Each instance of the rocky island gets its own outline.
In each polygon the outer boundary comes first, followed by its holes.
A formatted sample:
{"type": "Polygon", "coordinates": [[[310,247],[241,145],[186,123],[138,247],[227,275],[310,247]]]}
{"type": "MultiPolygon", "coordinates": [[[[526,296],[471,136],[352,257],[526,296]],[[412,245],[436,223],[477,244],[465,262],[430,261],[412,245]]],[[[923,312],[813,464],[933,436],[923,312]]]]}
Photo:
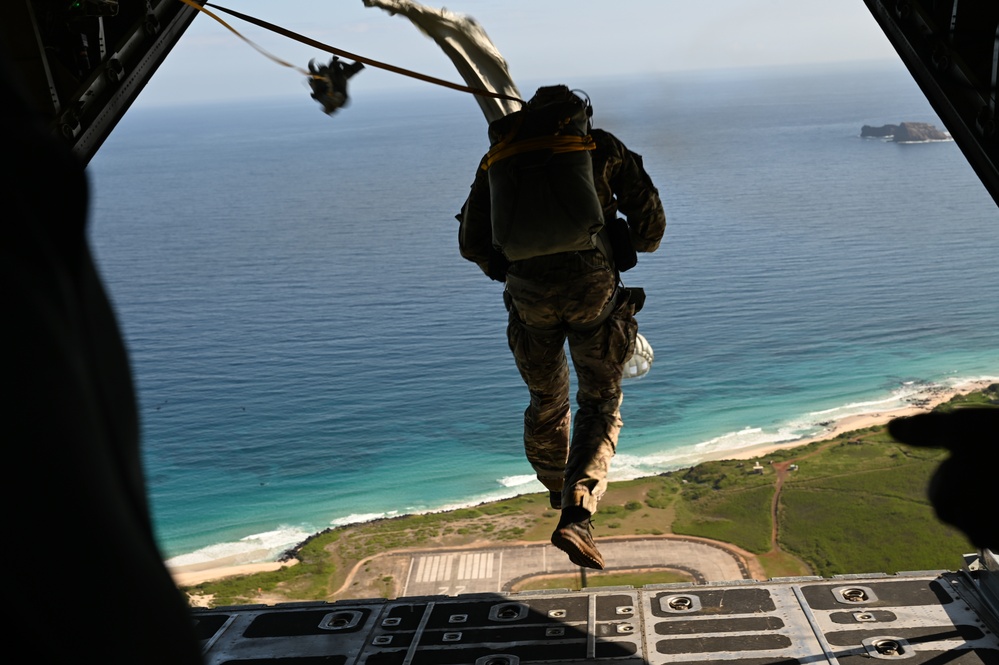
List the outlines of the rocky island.
{"type": "Polygon", "coordinates": [[[894,142],[917,142],[950,140],[950,135],[938,129],[933,124],[916,122],[903,122],[897,125],[891,124],[876,127],[867,125],[862,126],[861,137],[866,138],[890,138],[894,142]]]}

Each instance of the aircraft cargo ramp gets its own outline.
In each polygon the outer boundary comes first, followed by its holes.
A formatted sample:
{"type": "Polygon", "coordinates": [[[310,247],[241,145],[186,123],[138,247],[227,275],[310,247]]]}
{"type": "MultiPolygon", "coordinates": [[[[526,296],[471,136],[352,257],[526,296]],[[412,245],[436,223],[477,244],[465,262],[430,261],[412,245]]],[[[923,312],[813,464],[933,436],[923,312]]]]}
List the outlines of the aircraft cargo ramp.
{"type": "Polygon", "coordinates": [[[577,592],[563,591],[409,597],[397,599],[242,606],[195,611],[196,629],[209,665],[240,664],[491,665],[564,664],[601,662],[640,665],[722,662],[734,665],[856,663],[894,660],[913,665],[926,663],[999,664],[999,557],[988,551],[968,556],[963,571],[791,578],[723,583],[592,588],[577,592]]]}

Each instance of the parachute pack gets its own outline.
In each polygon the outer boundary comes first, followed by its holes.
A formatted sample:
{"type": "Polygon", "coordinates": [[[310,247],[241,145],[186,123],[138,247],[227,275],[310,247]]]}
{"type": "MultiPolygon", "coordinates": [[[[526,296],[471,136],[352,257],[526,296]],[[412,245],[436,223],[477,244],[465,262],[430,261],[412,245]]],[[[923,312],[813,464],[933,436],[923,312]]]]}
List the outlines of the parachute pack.
{"type": "Polygon", "coordinates": [[[540,88],[524,108],[492,122],[489,127],[491,148],[483,160],[482,168],[487,169],[491,196],[491,218],[493,243],[509,261],[514,261],[562,252],[589,250],[597,247],[597,235],[604,227],[603,211],[594,186],[591,151],[596,146],[589,132],[590,105],[562,85],[540,88]]]}

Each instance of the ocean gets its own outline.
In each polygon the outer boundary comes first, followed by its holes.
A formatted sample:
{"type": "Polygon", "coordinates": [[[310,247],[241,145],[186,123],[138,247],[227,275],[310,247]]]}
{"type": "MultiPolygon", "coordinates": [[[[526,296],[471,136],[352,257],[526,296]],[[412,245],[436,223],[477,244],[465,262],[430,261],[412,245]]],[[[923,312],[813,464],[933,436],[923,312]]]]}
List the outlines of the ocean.
{"type": "MultiPolygon", "coordinates": [[[[527,396],[506,346],[501,287],[458,256],[455,219],[487,143],[485,123],[472,97],[431,86],[366,92],[359,77],[349,107],[327,118],[304,89],[300,98],[199,106],[136,108],[128,113],[88,167],[92,196],[90,238],[130,350],[140,403],[144,460],[156,532],[172,565],[264,561],[326,527],[380,517],[456,507],[542,489],[522,454],[522,419],[527,396]]],[[[999,211],[953,141],[907,144],[860,138],[861,126],[914,121],[943,125],[900,63],[865,64],[668,74],[568,82],[592,97],[596,125],[613,132],[640,155],[662,195],[669,223],[662,247],[624,275],[625,285],[644,287],[649,297],[638,324],[656,352],[650,374],[625,382],[624,424],[610,480],[657,474],[730,449],[815,435],[841,417],[899,407],[936,387],[999,377],[999,211]]]]}

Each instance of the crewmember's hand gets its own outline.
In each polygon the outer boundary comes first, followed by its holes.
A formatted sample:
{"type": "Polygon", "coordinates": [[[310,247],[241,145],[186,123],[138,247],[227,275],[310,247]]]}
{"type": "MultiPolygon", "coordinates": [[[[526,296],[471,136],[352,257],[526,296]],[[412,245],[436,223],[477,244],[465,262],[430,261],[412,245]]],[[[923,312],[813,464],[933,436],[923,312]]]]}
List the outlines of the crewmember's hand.
{"type": "Polygon", "coordinates": [[[952,455],[941,463],[931,480],[928,490],[928,495],[940,520],[961,529],[976,547],[999,551],[999,521],[996,517],[996,483],[999,476],[999,408],[969,408],[945,412],[938,411],[892,420],[888,426],[888,431],[895,440],[914,446],[947,448],[952,455]]]}

